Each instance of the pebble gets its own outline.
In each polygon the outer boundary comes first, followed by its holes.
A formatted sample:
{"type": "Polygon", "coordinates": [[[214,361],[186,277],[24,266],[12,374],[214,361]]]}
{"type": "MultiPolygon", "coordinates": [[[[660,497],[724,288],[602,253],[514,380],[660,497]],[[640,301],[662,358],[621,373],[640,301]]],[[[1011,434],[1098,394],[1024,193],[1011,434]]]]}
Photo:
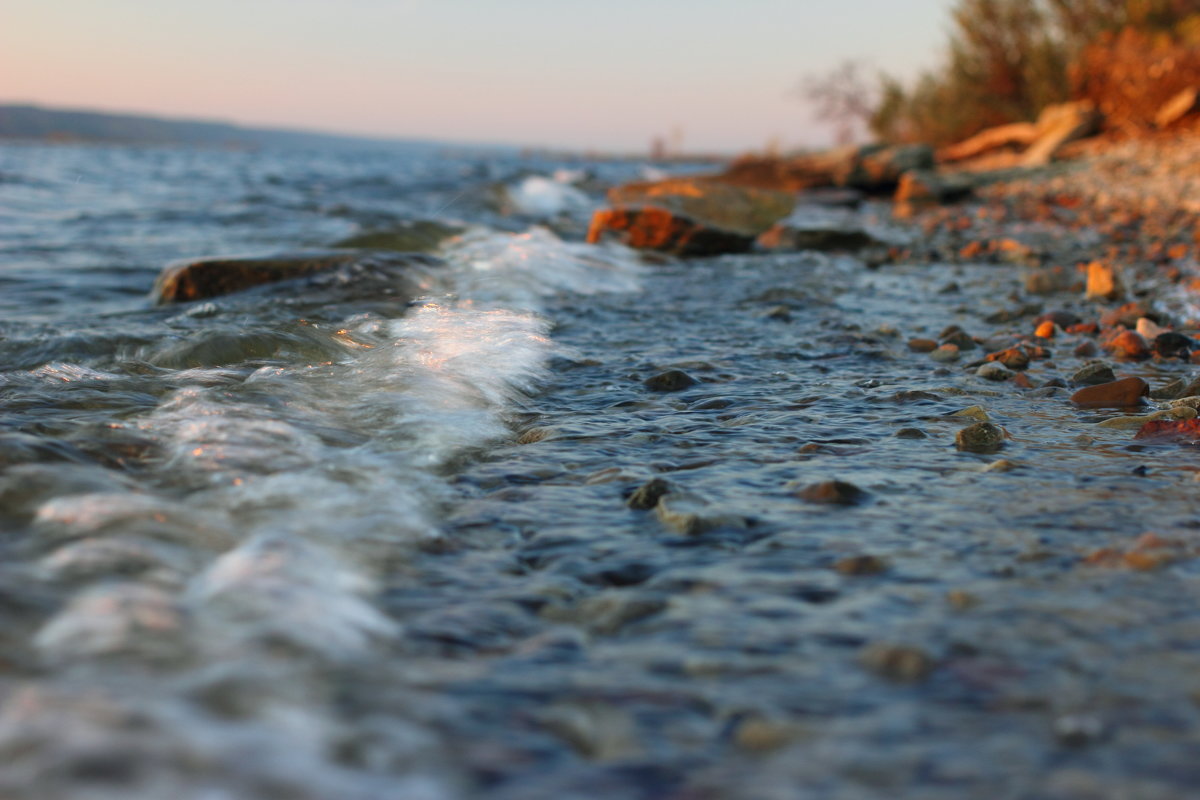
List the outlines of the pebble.
{"type": "Polygon", "coordinates": [[[1071,383],[1082,386],[1087,386],[1110,383],[1115,380],[1115,375],[1110,365],[1102,361],[1090,361],[1077,370],[1071,377],[1071,383]]]}
{"type": "Polygon", "coordinates": [[[932,359],[937,362],[946,363],[956,361],[960,358],[959,348],[955,345],[951,344],[944,344],[939,347],[930,354],[932,359]]]}
{"type": "Polygon", "coordinates": [[[956,345],[960,351],[966,351],[974,349],[978,346],[974,339],[964,331],[956,326],[944,330],[939,338],[941,345],[949,344],[956,345]]]}
{"type": "Polygon", "coordinates": [[[1071,401],[1078,406],[1090,408],[1111,407],[1127,407],[1141,404],[1149,391],[1149,387],[1145,380],[1137,377],[1129,377],[1118,380],[1086,387],[1079,390],[1071,396],[1071,401]]]}
{"type": "Polygon", "coordinates": [[[998,362],[994,361],[983,364],[976,371],[977,376],[991,381],[1000,382],[1006,381],[1013,377],[1014,373],[998,362]]]}
{"type": "Polygon", "coordinates": [[[1076,357],[1085,358],[1093,357],[1099,353],[1099,349],[1094,341],[1089,339],[1082,342],[1074,348],[1073,353],[1076,357]]]}
{"type": "Polygon", "coordinates": [[[935,340],[922,338],[913,338],[908,341],[907,346],[910,351],[922,353],[928,353],[938,349],[938,344],[935,340]]]}
{"type": "Polygon", "coordinates": [[[996,362],[1012,370],[1022,370],[1028,367],[1030,360],[1030,353],[1023,348],[1019,347],[1013,347],[997,352],[992,353],[987,356],[988,362],[996,362]]]}
{"type": "Polygon", "coordinates": [[[969,452],[984,453],[994,452],[1002,447],[1004,443],[1005,433],[1002,428],[989,422],[980,422],[968,426],[960,430],[956,435],[956,447],[960,450],[969,452]]]}
{"type": "Polygon", "coordinates": [[[682,370],[673,369],[662,372],[645,380],[643,384],[648,390],[659,392],[670,392],[679,391],[697,385],[698,381],[682,370]]]}
{"type": "Polygon", "coordinates": [[[1094,261],[1088,264],[1086,290],[1085,295],[1087,299],[1094,299],[1113,300],[1120,296],[1121,292],[1120,280],[1113,268],[1098,261],[1094,261]]]}
{"type": "Polygon", "coordinates": [[[875,643],[864,648],[860,654],[860,663],[869,670],[890,680],[906,683],[913,683],[921,681],[931,673],[935,666],[934,660],[927,652],[914,646],[899,644],[875,643]]]}
{"type": "Polygon", "coordinates": [[[746,518],[719,511],[702,498],[690,494],[671,492],[660,497],[655,508],[656,515],[661,523],[674,532],[685,535],[695,535],[719,528],[746,528],[748,524],[746,518]]]}
{"type": "Polygon", "coordinates": [[[986,409],[979,405],[974,405],[952,413],[947,416],[952,417],[966,417],[981,422],[991,421],[986,409]]]}
{"type": "Polygon", "coordinates": [[[1037,327],[1035,332],[1035,336],[1045,339],[1055,338],[1060,331],[1057,325],[1049,319],[1040,323],[1037,327]]]}
{"type": "Polygon", "coordinates": [[[928,434],[919,428],[911,427],[907,427],[896,430],[895,437],[901,439],[923,439],[928,438],[928,434]]]}

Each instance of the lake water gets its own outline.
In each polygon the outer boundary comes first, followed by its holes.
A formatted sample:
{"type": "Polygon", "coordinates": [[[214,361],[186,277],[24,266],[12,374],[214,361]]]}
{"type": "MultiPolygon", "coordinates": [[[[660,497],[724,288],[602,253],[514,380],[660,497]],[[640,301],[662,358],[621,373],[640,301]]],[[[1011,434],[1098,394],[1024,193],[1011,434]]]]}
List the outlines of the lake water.
{"type": "MultiPolygon", "coordinates": [[[[907,351],[903,340],[957,324],[982,336],[1020,277],[1005,266],[902,264],[873,269],[855,258],[808,252],[676,261],[578,241],[604,185],[641,176],[639,164],[563,164],[502,155],[261,153],[94,147],[0,146],[0,795],[16,798],[538,798],[1183,797],[1200,777],[1200,641],[1195,450],[1137,445],[1052,391],[1032,396],[907,351]],[[154,307],[148,294],[162,266],[177,259],[323,248],[353,233],[431,217],[468,227],[429,263],[412,267],[396,297],[370,273],[359,284],[270,289],[180,306],[154,307]],[[1154,572],[1086,566],[1083,556],[1150,531],[1171,539],[1189,556],[1154,572]],[[978,404],[1012,436],[1000,455],[957,452],[958,411],[978,404]],[[852,482],[868,494],[853,508],[806,504],[796,490],[829,478],[852,482]],[[655,477],[673,486],[683,517],[630,509],[628,494],[655,477]],[[642,381],[673,367],[698,380],[679,392],[650,392],[642,381]]],[[[1156,385],[1191,372],[1186,363],[1130,367],[1156,385]]],[[[1067,353],[1037,377],[1071,374],[1067,353]]]]}

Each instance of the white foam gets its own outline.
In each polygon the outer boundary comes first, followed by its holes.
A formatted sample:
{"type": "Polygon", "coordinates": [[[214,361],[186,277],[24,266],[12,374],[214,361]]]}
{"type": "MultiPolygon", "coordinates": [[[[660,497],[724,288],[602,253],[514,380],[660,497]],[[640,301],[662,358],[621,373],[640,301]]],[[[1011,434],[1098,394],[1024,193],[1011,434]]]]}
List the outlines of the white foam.
{"type": "Polygon", "coordinates": [[[507,187],[508,197],[518,212],[527,216],[542,219],[552,218],[572,211],[585,212],[590,210],[596,205],[587,195],[567,182],[541,176],[529,176],[514,186],[507,187]]]}

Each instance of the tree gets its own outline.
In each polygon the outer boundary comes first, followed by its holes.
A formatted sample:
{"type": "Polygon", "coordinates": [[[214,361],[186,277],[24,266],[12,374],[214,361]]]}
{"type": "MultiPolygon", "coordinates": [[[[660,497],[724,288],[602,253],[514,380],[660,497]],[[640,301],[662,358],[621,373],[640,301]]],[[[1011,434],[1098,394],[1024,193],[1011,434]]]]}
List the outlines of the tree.
{"type": "Polygon", "coordinates": [[[835,139],[838,144],[851,144],[867,127],[877,102],[877,91],[865,75],[866,65],[861,61],[847,60],[826,74],[806,77],[801,89],[802,96],[813,105],[815,118],[834,125],[835,139]]]}

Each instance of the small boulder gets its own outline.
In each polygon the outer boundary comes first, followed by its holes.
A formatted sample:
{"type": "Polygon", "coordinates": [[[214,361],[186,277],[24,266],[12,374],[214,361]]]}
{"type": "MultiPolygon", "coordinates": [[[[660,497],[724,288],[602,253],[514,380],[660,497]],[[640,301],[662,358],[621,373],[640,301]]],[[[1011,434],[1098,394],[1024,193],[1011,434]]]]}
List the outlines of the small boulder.
{"type": "Polygon", "coordinates": [[[1150,391],[1146,381],[1138,377],[1129,377],[1114,381],[1085,387],[1072,394],[1071,401],[1078,406],[1088,408],[1115,407],[1129,407],[1141,404],[1150,391]]]}
{"type": "Polygon", "coordinates": [[[345,272],[346,283],[353,281],[357,275],[395,273],[409,267],[431,266],[437,261],[431,257],[415,254],[374,253],[366,251],[312,251],[260,257],[230,258],[212,258],[175,262],[164,268],[155,283],[153,294],[159,304],[185,302],[221,296],[261,286],[336,272],[345,272]]]}
{"type": "Polygon", "coordinates": [[[968,426],[960,430],[956,435],[956,447],[960,450],[978,453],[991,453],[1003,448],[1005,436],[1004,429],[990,422],[980,422],[968,426]]]}
{"type": "Polygon", "coordinates": [[[1104,348],[1116,358],[1126,360],[1143,360],[1149,358],[1151,354],[1150,347],[1146,339],[1135,331],[1126,330],[1118,333],[1103,344],[1104,348]]]}
{"type": "Polygon", "coordinates": [[[1013,377],[1014,373],[998,362],[990,361],[980,366],[976,372],[977,376],[989,381],[1000,382],[1006,381],[1013,377]]]}
{"type": "Polygon", "coordinates": [[[655,250],[682,256],[701,256],[748,252],[754,243],[754,236],[716,227],[666,209],[648,206],[597,210],[593,216],[587,235],[587,242],[595,244],[611,235],[627,246],[637,249],[655,250]]]}

